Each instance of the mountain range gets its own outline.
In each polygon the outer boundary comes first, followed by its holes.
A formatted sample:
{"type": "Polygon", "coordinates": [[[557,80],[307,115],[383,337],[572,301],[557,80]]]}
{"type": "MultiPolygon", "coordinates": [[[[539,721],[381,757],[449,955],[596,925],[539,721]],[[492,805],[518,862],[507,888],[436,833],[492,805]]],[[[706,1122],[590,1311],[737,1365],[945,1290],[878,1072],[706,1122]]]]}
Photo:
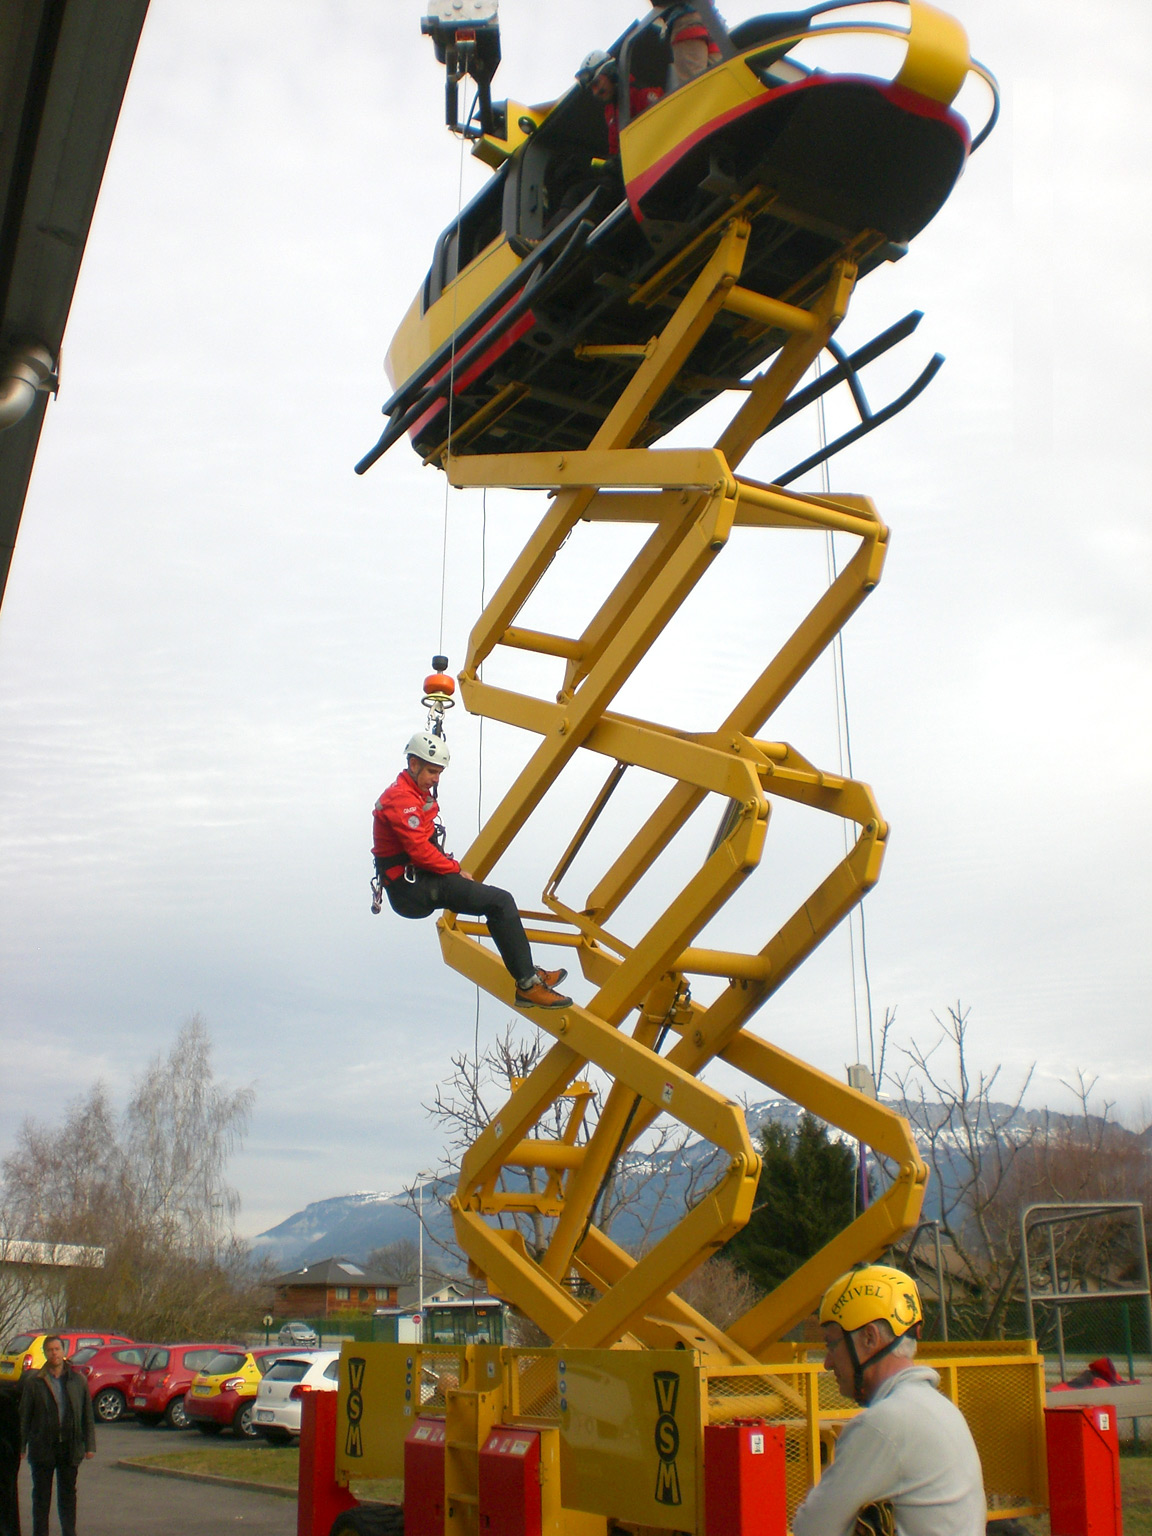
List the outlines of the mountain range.
{"type": "MultiPolygon", "coordinates": [[[[279,1272],[336,1255],[362,1263],[372,1251],[402,1239],[418,1240],[420,1222],[407,1193],[401,1188],[392,1192],[360,1191],[312,1203],[250,1241],[253,1258],[267,1261],[279,1272]]],[[[700,1184],[709,1182],[708,1162],[716,1155],[711,1144],[693,1139],[684,1147],[647,1156],[631,1154],[620,1176],[630,1184],[631,1198],[612,1223],[613,1240],[631,1249],[661,1237],[680,1217],[700,1184]]],[[[456,1184],[449,1176],[417,1186],[417,1198],[423,1198],[428,1262],[451,1270],[464,1267],[455,1254],[451,1220],[446,1203],[456,1184]]],[[[995,1103],[988,1105],[983,1136],[1026,1136],[1043,1123],[1049,1112],[995,1103]]],[[[803,1112],[793,1101],[775,1099],[748,1106],[746,1119],[753,1132],[769,1121],[794,1130],[803,1112]]],[[[944,1189],[964,1172],[963,1132],[956,1126],[939,1135],[944,1189]]],[[[938,1126],[948,1122],[947,1106],[919,1103],[908,1107],[914,1122],[938,1126]]],[[[923,1215],[927,1221],[940,1214],[942,1189],[934,1177],[929,1182],[923,1215]]],[[[1152,1128],[1138,1136],[1114,1126],[1115,1133],[1152,1148],[1152,1128]]],[[[1067,1117],[1052,1115],[1052,1124],[1071,1123],[1067,1117]]]]}

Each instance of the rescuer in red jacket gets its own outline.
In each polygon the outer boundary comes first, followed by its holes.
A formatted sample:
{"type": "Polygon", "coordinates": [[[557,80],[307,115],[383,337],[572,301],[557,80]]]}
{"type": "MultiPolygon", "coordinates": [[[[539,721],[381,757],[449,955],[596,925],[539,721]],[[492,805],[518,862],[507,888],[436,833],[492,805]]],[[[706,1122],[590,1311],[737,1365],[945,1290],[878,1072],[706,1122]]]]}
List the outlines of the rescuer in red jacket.
{"type": "Polygon", "coordinates": [[[516,985],[515,1002],[517,1007],[555,1009],[570,1006],[572,999],[555,990],[568,974],[565,970],[547,971],[536,968],[514,898],[505,890],[478,882],[443,851],[444,830],[439,821],[437,787],[442,772],[450,763],[448,746],[442,737],[419,731],[407,744],[407,767],[377,801],[373,817],[373,848],[377,877],[394,912],[406,918],[425,918],[438,908],[483,917],[504,963],[516,985]]]}
{"type": "MultiPolygon", "coordinates": [[[[615,58],[600,50],[594,50],[585,59],[576,73],[576,78],[602,106],[608,134],[609,157],[619,156],[619,112],[617,103],[618,81],[618,64],[615,58]]],[[[629,112],[632,119],[640,115],[662,97],[664,91],[659,87],[639,87],[629,82],[629,112]]]]}

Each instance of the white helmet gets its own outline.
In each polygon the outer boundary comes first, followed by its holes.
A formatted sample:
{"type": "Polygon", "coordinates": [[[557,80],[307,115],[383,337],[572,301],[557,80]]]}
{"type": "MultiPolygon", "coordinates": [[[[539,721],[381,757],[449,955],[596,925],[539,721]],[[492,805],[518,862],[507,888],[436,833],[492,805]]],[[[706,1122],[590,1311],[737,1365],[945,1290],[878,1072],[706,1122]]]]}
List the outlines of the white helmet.
{"type": "Polygon", "coordinates": [[[577,71],[575,77],[580,84],[586,88],[592,84],[594,80],[606,73],[615,78],[618,69],[617,60],[602,50],[593,50],[584,60],[577,71]]]}
{"type": "Polygon", "coordinates": [[[409,741],[405,750],[406,756],[415,757],[426,763],[446,769],[450,763],[450,754],[446,741],[442,738],[425,731],[420,731],[413,735],[409,741]]]}

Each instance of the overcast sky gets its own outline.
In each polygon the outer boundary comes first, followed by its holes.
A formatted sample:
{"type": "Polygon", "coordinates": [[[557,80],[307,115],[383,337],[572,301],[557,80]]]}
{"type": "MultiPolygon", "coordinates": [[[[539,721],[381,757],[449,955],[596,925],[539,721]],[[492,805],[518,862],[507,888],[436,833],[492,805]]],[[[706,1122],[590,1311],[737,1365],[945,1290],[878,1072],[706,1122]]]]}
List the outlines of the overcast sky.
{"type": "MultiPolygon", "coordinates": [[[[259,1090],[251,1136],[233,1167],[252,1234],[313,1200],[362,1188],[394,1189],[437,1160],[441,1138],[420,1107],[475,1029],[475,991],[441,963],[434,926],[369,915],[370,811],[422,717],[418,689],[439,639],[443,479],[401,443],[362,480],[351,467],[379,434],[383,355],[443,226],[486,175],[442,128],[443,77],[419,28],[420,0],[153,0],[92,229],[0,621],[0,956],[5,1047],[0,1150],[28,1111],[48,1118],[101,1077],[121,1101],[132,1077],[196,1010],[209,1022],[221,1076],[259,1090]]],[[[973,1058],[1013,1087],[1037,1063],[1030,1103],[1068,1104],[1061,1081],[1082,1067],[1133,1124],[1152,1117],[1149,1051],[1149,396],[1149,10],[1142,0],[1097,0],[1090,37],[1072,0],[957,0],[975,54],[1001,77],[1005,114],[942,212],[902,261],[863,283],[839,339],[852,348],[914,307],[927,315],[917,335],[865,378],[877,404],[903,388],[937,349],[949,360],[928,393],[902,417],[832,463],[832,488],[870,494],[893,531],[885,579],[844,635],[853,756],[892,827],[885,873],[866,905],[873,1010],[897,1007],[897,1035],[927,1040],[949,1001],[971,1006],[973,1058]]],[[[621,704],[687,729],[714,725],[825,582],[825,546],[814,535],[736,538],[621,704]]],[[[635,0],[503,0],[500,95],[550,100],[590,48],[610,42],[639,11],[635,0]]],[[[760,1014],[752,1027],[838,1076],[858,1052],[848,937],[838,933],[760,1014]]],[[[780,810],[763,861],[712,942],[755,947],[837,858],[839,832],[780,810]]],[[[579,621],[630,545],[626,531],[580,530],[531,609],[548,629],[579,621]]],[[[457,667],[481,601],[481,499],[450,496],[444,646],[457,667]]],[[[533,906],[604,763],[597,759],[533,824],[495,874],[533,906]]],[[[821,663],[768,730],[826,767],[838,764],[833,671],[821,663]]],[[[461,852],[476,829],[478,723],[456,710],[443,798],[452,847],[461,852]]],[[[542,497],[490,495],[484,559],[489,592],[541,512],[542,497]]],[[[489,727],[484,741],[484,803],[490,808],[536,742],[489,727]]],[[[767,480],[816,446],[810,414],[754,451],[743,468],[767,480]]],[[[605,835],[622,837],[653,791],[633,775],[605,835]]],[[[677,439],[710,442],[723,414],[716,408],[677,439]]],[[[507,1013],[485,998],[479,1028],[489,1040],[507,1013]]],[[[754,0],[727,0],[730,23],[758,12],[754,0]]],[[[501,661],[493,681],[529,675],[501,661]]]]}

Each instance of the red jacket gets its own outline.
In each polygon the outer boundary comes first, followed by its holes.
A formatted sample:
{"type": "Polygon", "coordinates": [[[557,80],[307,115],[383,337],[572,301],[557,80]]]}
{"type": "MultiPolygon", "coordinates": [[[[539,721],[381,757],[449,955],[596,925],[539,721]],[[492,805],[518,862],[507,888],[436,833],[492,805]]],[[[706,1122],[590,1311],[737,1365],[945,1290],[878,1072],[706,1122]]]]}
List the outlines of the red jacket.
{"type": "MultiPolygon", "coordinates": [[[[657,87],[639,87],[630,84],[630,118],[634,119],[640,115],[649,107],[662,98],[663,90],[657,87]]],[[[604,104],[604,115],[608,130],[610,156],[619,154],[619,114],[616,102],[612,101],[604,104]]]]}
{"type": "MultiPolygon", "coordinates": [[[[376,802],[373,815],[373,855],[382,858],[403,854],[415,867],[439,874],[456,873],[460,868],[459,862],[442,853],[432,840],[439,814],[438,801],[419,790],[408,771],[404,770],[376,802]]],[[[401,877],[405,865],[399,864],[386,875],[389,882],[401,877]]]]}

